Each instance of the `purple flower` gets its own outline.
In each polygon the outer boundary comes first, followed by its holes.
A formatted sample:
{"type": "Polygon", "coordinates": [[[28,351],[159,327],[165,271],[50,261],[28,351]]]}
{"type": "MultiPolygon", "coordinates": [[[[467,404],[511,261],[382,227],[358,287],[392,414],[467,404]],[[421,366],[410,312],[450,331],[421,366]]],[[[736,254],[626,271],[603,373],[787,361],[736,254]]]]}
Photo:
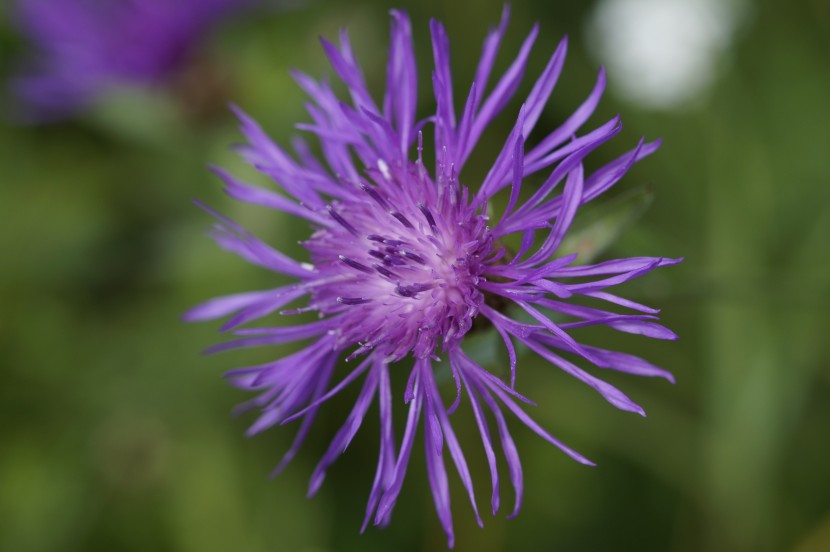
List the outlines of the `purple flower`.
{"type": "Polygon", "coordinates": [[[61,117],[86,106],[100,94],[115,85],[154,85],[167,79],[180,69],[208,30],[231,11],[250,4],[251,0],[113,0],[106,2],[98,0],[18,0],[16,12],[18,27],[35,45],[39,55],[27,72],[12,82],[13,92],[31,112],[28,116],[43,119],[61,117]]]}
{"type": "Polygon", "coordinates": [[[610,293],[607,289],[679,260],[643,257],[614,260],[583,266],[574,265],[576,255],[556,255],[579,207],[614,186],[634,163],[655,151],[659,144],[640,142],[635,149],[588,175],[582,159],[621,131],[618,117],[589,132],[578,133],[599,101],[605,81],[602,71],[590,96],[562,125],[526,150],[525,145],[559,77],[568,44],[563,39],[519,110],[515,125],[476,192],[463,184],[464,166],[485,128],[516,93],[538,30],[534,28],[507,71],[485,92],[509,16],[506,8],[498,27],[490,31],[461,113],[455,113],[447,34],[440,23],[432,21],[434,112],[424,119],[416,119],[416,71],[409,18],[393,10],[386,93],[379,106],[369,93],[345,32],[339,48],[324,40],[323,45],[336,73],[349,89],[351,103],[340,101],[329,85],[297,72],[295,78],[313,101],[307,106],[312,122],[297,127],[318,137],[324,162],[319,161],[301,138],[294,142],[295,156],[273,143],[252,118],[237,110],[247,142],[239,151],[250,164],[279,183],[285,195],[248,185],[215,168],[232,198],[278,210],[307,221],[315,230],[303,245],[310,256],[304,263],[285,256],[219,214],[213,236],[220,246],[268,269],[296,278],[296,284],[217,298],[189,311],[186,320],[207,320],[232,315],[222,330],[233,330],[240,338],[214,346],[211,351],[311,340],[304,348],[286,358],[229,372],[233,385],[260,393],[245,407],[261,410],[248,434],[296,420],[301,422],[296,439],[274,472],[279,472],[296,453],[322,404],[360,377],[364,384],[351,412],[312,475],[309,494],[316,493],[328,468],[348,446],[376,397],[380,406],[380,448],[376,475],[369,495],[364,524],[387,525],[401,488],[419,424],[423,421],[427,472],[438,515],[452,547],[453,533],[444,451],[448,453],[481,524],[466,460],[449,420],[465,393],[477,422],[492,481],[491,509],[495,514],[501,501],[495,448],[501,445],[516,498],[511,515],[518,513],[523,491],[521,463],[505,417],[505,410],[581,464],[593,464],[538,426],[519,403],[534,404],[516,390],[517,342],[588,385],[617,408],[642,414],[644,410],[620,391],[567,360],[561,353],[576,354],[595,367],[673,380],[670,374],[638,357],[580,344],[568,334],[570,328],[597,325],[666,340],[677,336],[656,322],[656,310],[610,293]],[[507,382],[476,363],[464,350],[464,339],[477,318],[487,319],[504,342],[510,359],[507,382]],[[403,400],[409,407],[402,440],[393,435],[391,378],[409,378],[403,400]],[[290,326],[239,329],[243,324],[274,314],[318,313],[317,321],[290,326]],[[455,401],[447,408],[435,381],[438,354],[445,357],[456,388],[455,401]],[[549,177],[520,203],[523,178],[543,170],[549,177]],[[434,135],[435,169],[427,170],[422,157],[425,130],[434,135]],[[577,295],[627,309],[628,315],[570,302],[577,295]],[[337,358],[359,361],[333,384],[337,358]],[[509,251],[502,241],[514,232],[521,236],[519,250],[509,251]],[[499,194],[505,207],[497,210],[491,200],[499,194]],[[307,296],[305,303],[282,310],[307,296]],[[495,434],[486,416],[495,419],[495,434]]]}

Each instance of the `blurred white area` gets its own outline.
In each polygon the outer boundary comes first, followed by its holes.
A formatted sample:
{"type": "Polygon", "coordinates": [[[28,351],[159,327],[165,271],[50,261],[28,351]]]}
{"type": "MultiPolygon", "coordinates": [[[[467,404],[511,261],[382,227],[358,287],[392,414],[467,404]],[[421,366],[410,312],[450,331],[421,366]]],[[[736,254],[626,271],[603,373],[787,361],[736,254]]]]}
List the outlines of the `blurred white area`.
{"type": "Polygon", "coordinates": [[[704,93],[716,76],[720,60],[729,47],[738,22],[741,3],[729,0],[600,0],[589,20],[588,29],[591,50],[607,68],[612,91],[647,108],[668,109],[687,103],[704,93]]]}

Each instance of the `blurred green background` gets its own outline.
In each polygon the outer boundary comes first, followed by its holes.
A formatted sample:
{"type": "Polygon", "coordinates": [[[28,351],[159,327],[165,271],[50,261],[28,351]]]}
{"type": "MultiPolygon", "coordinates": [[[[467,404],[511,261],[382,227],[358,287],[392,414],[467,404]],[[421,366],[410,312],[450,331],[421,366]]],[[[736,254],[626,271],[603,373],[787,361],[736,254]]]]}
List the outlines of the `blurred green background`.
{"type": "MultiPolygon", "coordinates": [[[[314,75],[331,74],[316,38],[347,26],[375,91],[383,84],[389,7],[404,6],[413,17],[421,80],[421,116],[430,108],[428,18],[444,20],[452,42],[457,95],[469,84],[486,28],[498,20],[502,4],[496,0],[319,2],[280,12],[239,17],[217,31],[204,52],[216,90],[197,110],[179,108],[184,94],[124,91],[71,121],[40,127],[0,126],[0,549],[11,551],[244,551],[441,550],[446,546],[428,491],[422,453],[416,451],[390,528],[357,535],[378,454],[375,411],[314,500],[305,499],[307,477],[351,406],[352,390],[325,408],[296,461],[274,481],[266,477],[293,437],[293,427],[277,428],[250,440],[242,435],[253,417],[232,418],[229,410],[247,396],[225,385],[223,370],[282,353],[275,349],[204,357],[198,351],[219,340],[217,324],[183,325],[178,318],[186,308],[215,295],[274,286],[275,276],[218,250],[204,234],[211,220],[190,202],[199,196],[279,247],[295,252],[307,226],[269,211],[231,202],[204,168],[212,162],[251,176],[228,147],[241,139],[224,104],[230,98],[256,117],[276,140],[287,144],[296,122],[306,121],[302,95],[287,73],[294,66],[314,75]]],[[[570,36],[569,59],[536,136],[562,122],[591,89],[599,63],[607,63],[613,80],[592,124],[622,113],[624,133],[592,156],[593,168],[627,151],[643,135],[666,140],[658,154],[639,164],[610,195],[585,209],[578,222],[615,238],[602,257],[637,255],[686,256],[686,262],[626,285],[625,295],[663,308],[663,319],[682,339],[670,344],[604,330],[577,334],[591,344],[638,354],[674,372],[678,383],[608,376],[648,410],[648,419],[616,411],[581,384],[528,355],[520,359],[519,388],[540,404],[531,414],[556,435],[599,463],[594,470],[576,464],[517,423],[512,425],[524,463],[527,495],[519,518],[505,520],[512,498],[504,471],[502,512],[477,529],[457,480],[451,483],[458,550],[669,551],[830,551],[830,339],[830,5],[824,0],[736,2],[717,15],[717,36],[672,48],[656,39],[643,51],[669,55],[665,85],[655,87],[625,69],[628,62],[656,72],[660,64],[603,41],[609,21],[624,43],[645,37],[618,10],[656,2],[517,2],[499,65],[504,70],[534,20],[543,26],[521,94],[525,95],[563,33],[570,36]],[[679,97],[663,97],[688,52],[701,52],[679,97]],[[588,223],[594,210],[611,214],[599,227],[588,223]],[[652,205],[641,216],[633,217],[645,194],[652,205]]],[[[474,473],[481,509],[488,505],[488,472],[467,404],[453,418],[474,473]]],[[[466,183],[480,177],[512,125],[516,101],[485,135],[466,183]]],[[[6,72],[28,47],[6,18],[0,22],[0,62],[6,72]]],[[[708,27],[681,11],[657,23],[669,40],[708,27]]]]}

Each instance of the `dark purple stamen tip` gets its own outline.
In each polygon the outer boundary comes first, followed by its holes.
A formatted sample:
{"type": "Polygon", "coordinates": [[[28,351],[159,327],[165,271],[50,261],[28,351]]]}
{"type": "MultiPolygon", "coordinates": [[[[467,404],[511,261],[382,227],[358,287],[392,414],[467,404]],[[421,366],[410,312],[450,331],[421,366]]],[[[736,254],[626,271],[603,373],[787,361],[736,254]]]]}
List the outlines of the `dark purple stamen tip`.
{"type": "Polygon", "coordinates": [[[422,203],[418,204],[419,209],[426,219],[431,229],[435,231],[437,226],[434,218],[430,210],[422,203]]]}
{"type": "Polygon", "coordinates": [[[414,228],[410,221],[402,214],[400,212],[392,211],[389,213],[401,223],[401,224],[410,229],[414,228]]]}
{"type": "Polygon", "coordinates": [[[397,275],[389,270],[378,264],[373,264],[373,268],[382,275],[390,279],[398,279],[397,275]]]}
{"type": "Polygon", "coordinates": [[[371,299],[365,298],[355,298],[341,297],[337,297],[337,302],[346,305],[358,305],[367,303],[371,301],[371,299]]]}
{"type": "Polygon", "coordinates": [[[366,184],[361,184],[360,186],[363,191],[367,193],[370,197],[384,209],[389,209],[390,207],[386,200],[381,196],[379,192],[370,186],[366,184]]]}
{"type": "Polygon", "coordinates": [[[419,283],[421,284],[402,285],[398,285],[395,290],[395,292],[404,297],[414,298],[419,293],[431,289],[433,286],[433,284],[427,284],[419,283]]]}
{"type": "Polygon", "coordinates": [[[401,251],[401,255],[408,259],[412,260],[422,265],[426,264],[425,259],[421,256],[415,253],[408,251],[405,250],[401,251]]]}
{"type": "Polygon", "coordinates": [[[331,205],[327,205],[327,209],[332,218],[342,226],[348,231],[355,236],[359,236],[359,234],[355,228],[339,214],[337,213],[331,205]]]}
{"type": "Polygon", "coordinates": [[[368,274],[372,274],[374,272],[370,268],[358,262],[348,258],[340,254],[339,258],[342,262],[351,267],[361,271],[368,274]]]}

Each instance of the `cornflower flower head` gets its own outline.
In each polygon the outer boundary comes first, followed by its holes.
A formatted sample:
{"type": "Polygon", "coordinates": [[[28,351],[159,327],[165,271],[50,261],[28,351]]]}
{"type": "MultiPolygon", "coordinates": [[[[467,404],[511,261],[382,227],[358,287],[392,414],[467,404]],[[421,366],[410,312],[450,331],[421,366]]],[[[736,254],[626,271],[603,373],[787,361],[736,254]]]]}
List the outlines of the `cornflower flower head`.
{"type": "Polygon", "coordinates": [[[158,84],[171,78],[188,62],[207,32],[232,12],[250,4],[251,0],[91,0],[18,0],[14,12],[17,27],[34,44],[36,54],[28,67],[11,82],[12,92],[29,113],[25,117],[34,120],[46,120],[63,117],[84,108],[113,86],[135,85],[146,86],[158,84]]]}
{"type": "Polygon", "coordinates": [[[416,119],[416,71],[410,22],[405,12],[391,11],[391,39],[384,100],[379,105],[370,94],[345,32],[341,34],[339,47],[323,39],[323,47],[337,75],[347,86],[352,102],[341,101],[329,85],[297,72],[293,75],[312,100],[307,106],[312,122],[297,125],[320,140],[322,163],[302,139],[295,140],[293,155],[270,140],[253,119],[236,109],[247,142],[240,154],[259,171],[274,179],[284,194],[243,183],[221,169],[215,169],[231,197],[304,219],[315,229],[303,243],[309,257],[300,262],[273,249],[234,222],[210,210],[217,221],[213,235],[220,246],[272,271],[296,278],[296,284],[216,298],[190,311],[185,319],[195,321],[230,316],[224,327],[240,337],[212,347],[209,352],[310,340],[300,351],[265,364],[232,370],[228,375],[235,386],[259,393],[243,407],[261,411],[248,434],[296,420],[301,423],[294,442],[274,472],[279,473],[297,452],[321,406],[359,377],[364,382],[352,410],[311,476],[309,496],[318,491],[328,468],[346,448],[363,423],[370,404],[377,398],[380,418],[379,458],[362,525],[387,525],[400,492],[419,425],[423,419],[427,474],[438,516],[452,547],[454,540],[445,452],[455,467],[481,525],[468,466],[449,419],[465,394],[472,408],[492,477],[491,506],[494,515],[500,506],[499,475],[495,449],[501,444],[515,498],[511,516],[519,512],[523,491],[522,468],[505,412],[582,464],[593,464],[539,426],[519,403],[534,404],[516,390],[517,342],[586,384],[619,409],[644,414],[642,409],[618,389],[567,360],[561,353],[576,354],[594,367],[673,380],[669,373],[637,357],[578,343],[567,333],[571,328],[599,325],[663,340],[677,336],[656,322],[656,310],[615,295],[607,289],[679,260],[642,257],[575,266],[576,255],[556,255],[579,207],[608,190],[636,162],[655,151],[659,144],[641,141],[633,150],[588,175],[583,166],[584,157],[621,131],[618,117],[581,135],[580,129],[595,109],[606,82],[602,70],[590,95],[563,124],[528,149],[525,145],[562,71],[567,45],[563,38],[524,102],[504,146],[475,192],[463,182],[464,166],[486,127],[516,93],[538,32],[535,26],[510,66],[487,92],[493,67],[510,15],[506,7],[498,26],[489,32],[461,113],[455,111],[448,38],[442,23],[431,21],[435,110],[423,119],[416,119]],[[503,375],[491,373],[465,353],[464,341],[479,316],[490,321],[506,347],[510,362],[503,375]],[[283,315],[315,311],[320,319],[299,325],[240,329],[245,324],[278,311],[283,315]],[[439,354],[447,358],[456,389],[455,401],[447,406],[434,378],[439,354]],[[549,177],[524,202],[519,200],[524,178],[543,170],[549,177]],[[393,409],[400,399],[409,406],[401,439],[394,436],[393,409]],[[569,301],[580,295],[632,311],[626,315],[569,301]],[[430,171],[423,162],[424,133],[431,130],[434,137],[435,167],[430,171]],[[504,192],[507,206],[495,216],[488,215],[492,197],[504,192]],[[391,378],[407,378],[404,397],[393,397],[391,378]],[[502,243],[505,236],[521,234],[521,247],[510,253],[502,243]],[[357,362],[335,379],[338,358],[357,362]],[[553,322],[551,313],[571,321],[553,322]],[[284,307],[304,297],[301,306],[284,307]]]}

